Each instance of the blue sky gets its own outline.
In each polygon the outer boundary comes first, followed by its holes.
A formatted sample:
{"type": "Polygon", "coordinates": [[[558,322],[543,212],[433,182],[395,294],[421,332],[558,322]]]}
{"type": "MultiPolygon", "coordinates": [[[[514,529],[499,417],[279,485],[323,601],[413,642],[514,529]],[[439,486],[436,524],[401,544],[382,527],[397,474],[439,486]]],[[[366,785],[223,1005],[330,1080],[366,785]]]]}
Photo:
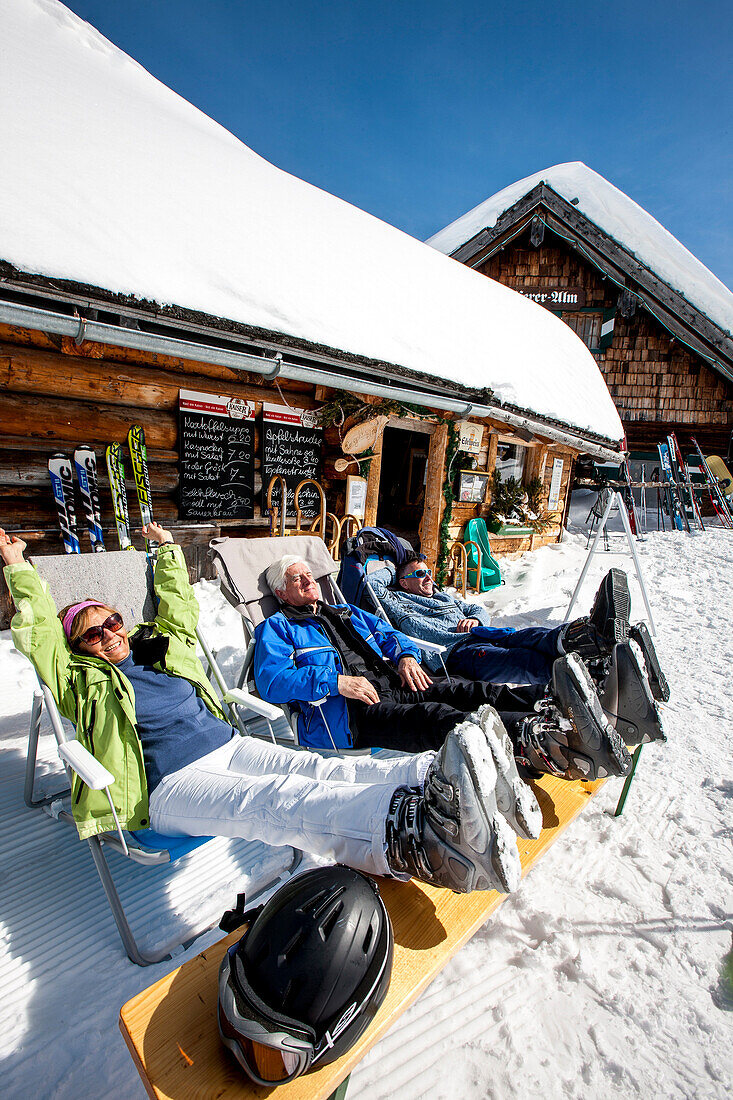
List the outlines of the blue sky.
{"type": "Polygon", "coordinates": [[[207,0],[68,0],[66,4],[162,80],[273,163],[423,239],[504,186],[559,161],[583,160],[647,209],[723,281],[733,288],[733,254],[731,109],[733,105],[730,0],[616,0],[616,4],[581,3],[408,0],[207,0]]]}

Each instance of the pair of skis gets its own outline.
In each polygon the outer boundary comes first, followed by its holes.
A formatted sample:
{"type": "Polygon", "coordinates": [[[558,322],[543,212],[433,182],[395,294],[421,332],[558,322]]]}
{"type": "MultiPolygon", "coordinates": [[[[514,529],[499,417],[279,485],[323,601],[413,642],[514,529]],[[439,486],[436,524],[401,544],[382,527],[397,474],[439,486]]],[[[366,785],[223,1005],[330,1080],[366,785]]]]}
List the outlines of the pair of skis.
{"type": "MultiPolygon", "coordinates": [[[[117,442],[109,445],[106,449],[106,461],[120,549],[133,549],[130,533],[130,525],[127,501],[125,471],[122,445],[117,442]]],[[[142,426],[136,425],[128,431],[128,443],[139,508],[143,525],[150,523],[153,518],[151,493],[147,462],[147,456],[144,432],[142,426]]],[[[146,548],[148,553],[154,553],[156,544],[146,539],[146,548]]]]}
{"type": "Polygon", "coordinates": [[[676,435],[672,431],[668,436],[668,445],[674,473],[678,486],[678,491],[683,502],[685,494],[689,502],[690,513],[697,529],[705,531],[705,529],[701,513],[691,480],[689,471],[682,455],[676,435]]]}
{"type": "Polygon", "coordinates": [[[48,468],[57,509],[58,521],[66,553],[81,553],[74,500],[74,484],[73,475],[75,470],[85,514],[87,529],[93,551],[102,553],[106,549],[103,538],[97,474],[96,455],[90,447],[83,445],[75,449],[73,461],[63,453],[54,454],[48,461],[48,468]]]}
{"type": "MultiPolygon", "coordinates": [[[[58,452],[49,459],[48,466],[57,512],[59,526],[66,553],[81,553],[74,499],[74,482],[73,475],[75,470],[91,545],[95,552],[106,551],[102,531],[96,456],[93,448],[83,445],[75,450],[73,463],[67,455],[58,452]]],[[[120,549],[132,549],[122,446],[117,442],[107,447],[106,458],[120,549]]],[[[128,443],[142,522],[146,524],[152,521],[152,498],[149,480],[144,432],[141,426],[134,425],[128,433],[128,443]]],[[[153,552],[155,544],[145,540],[148,552],[153,552]]]]}
{"type": "Polygon", "coordinates": [[[724,527],[733,529],[733,514],[727,499],[721,489],[718,480],[713,473],[696,439],[692,436],[692,442],[698,454],[707,483],[708,490],[713,507],[717,515],[724,527]]]}
{"type": "Polygon", "coordinates": [[[658,450],[660,461],[660,465],[665,484],[669,514],[674,525],[679,531],[685,530],[690,533],[691,529],[687,515],[679,490],[678,484],[673,471],[668,442],[658,444],[658,450]]]}

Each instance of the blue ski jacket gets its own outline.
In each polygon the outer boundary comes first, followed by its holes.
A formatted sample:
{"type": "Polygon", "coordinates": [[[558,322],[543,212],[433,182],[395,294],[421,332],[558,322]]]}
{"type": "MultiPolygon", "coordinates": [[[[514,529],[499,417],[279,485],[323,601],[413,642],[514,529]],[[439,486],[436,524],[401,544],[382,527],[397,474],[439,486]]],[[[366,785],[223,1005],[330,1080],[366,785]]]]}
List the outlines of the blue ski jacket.
{"type": "MultiPolygon", "coordinates": [[[[353,747],[346,701],[338,692],[338,675],[344,672],[340,654],[315,619],[291,620],[281,612],[277,612],[255,628],[254,674],[256,685],[262,699],[277,704],[286,704],[298,710],[298,736],[301,744],[312,748],[341,749],[353,747]]],[[[347,604],[350,611],[352,625],[378,656],[396,665],[401,657],[410,656],[420,661],[421,651],[411,640],[378,617],[347,604]]]]}

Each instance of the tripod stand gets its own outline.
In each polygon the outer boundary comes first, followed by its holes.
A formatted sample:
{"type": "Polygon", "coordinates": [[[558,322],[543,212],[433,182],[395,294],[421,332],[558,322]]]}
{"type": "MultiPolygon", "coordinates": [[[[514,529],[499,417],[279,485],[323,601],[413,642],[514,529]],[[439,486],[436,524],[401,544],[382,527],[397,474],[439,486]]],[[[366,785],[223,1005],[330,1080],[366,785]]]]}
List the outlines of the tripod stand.
{"type": "Polygon", "coordinates": [[[630,528],[629,519],[625,503],[620,493],[616,490],[608,490],[605,507],[588,554],[565,615],[565,623],[569,620],[579,592],[588,570],[592,558],[597,548],[601,535],[606,536],[606,525],[613,506],[617,506],[620,514],[634,563],[636,576],[640,586],[649,621],[650,628],[652,635],[656,635],[653,617],[636,550],[633,536],[630,528]]]}

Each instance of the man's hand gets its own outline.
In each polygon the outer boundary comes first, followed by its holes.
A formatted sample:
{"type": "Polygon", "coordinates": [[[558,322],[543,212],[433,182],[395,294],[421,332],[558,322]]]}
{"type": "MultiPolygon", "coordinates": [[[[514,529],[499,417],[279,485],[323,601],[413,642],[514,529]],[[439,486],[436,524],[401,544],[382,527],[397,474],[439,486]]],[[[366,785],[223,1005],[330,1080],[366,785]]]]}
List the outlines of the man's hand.
{"type": "Polygon", "coordinates": [[[4,530],[0,527],[0,555],[5,565],[22,563],[24,559],[23,555],[26,548],[26,543],[18,537],[13,535],[7,535],[4,530]]]}
{"type": "Polygon", "coordinates": [[[456,627],[456,631],[460,633],[469,632],[480,625],[478,620],[474,618],[469,618],[460,620],[456,627]]]}
{"type": "Polygon", "coordinates": [[[403,687],[416,692],[425,690],[432,684],[432,680],[425,672],[414,658],[410,656],[404,656],[400,658],[397,669],[401,679],[403,687]]]}
{"type": "Polygon", "coordinates": [[[159,545],[165,542],[170,542],[174,541],[171,533],[167,530],[163,529],[161,525],[153,521],[142,527],[142,532],[146,539],[150,541],[155,542],[159,545]]]}
{"type": "Polygon", "coordinates": [[[341,696],[363,702],[368,705],[376,704],[380,701],[378,693],[371,683],[364,676],[354,676],[339,674],[337,682],[338,691],[341,696]]]}

